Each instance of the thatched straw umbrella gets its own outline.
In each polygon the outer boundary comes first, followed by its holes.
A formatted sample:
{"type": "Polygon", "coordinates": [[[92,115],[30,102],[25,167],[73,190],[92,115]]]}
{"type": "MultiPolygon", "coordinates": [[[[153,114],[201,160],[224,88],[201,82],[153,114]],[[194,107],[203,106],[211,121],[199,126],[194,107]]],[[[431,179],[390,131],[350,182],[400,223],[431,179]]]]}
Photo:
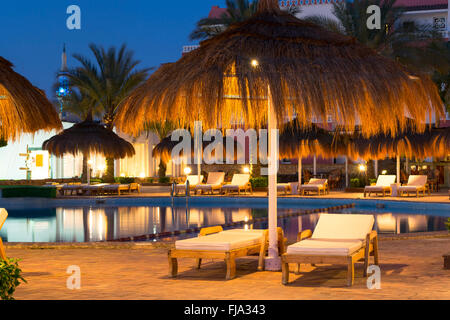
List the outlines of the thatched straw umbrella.
{"type": "Polygon", "coordinates": [[[279,138],[279,150],[281,158],[298,158],[298,166],[299,184],[302,185],[302,158],[314,155],[314,157],[321,156],[325,158],[330,158],[345,154],[346,149],[339,139],[335,139],[334,135],[326,130],[313,124],[308,129],[298,124],[298,120],[294,119],[283,127],[279,138]]]}
{"type": "Polygon", "coordinates": [[[201,43],[201,47],[172,64],[164,65],[126,99],[121,107],[115,123],[122,132],[137,134],[148,120],[176,119],[188,124],[201,119],[206,127],[214,127],[218,124],[229,124],[244,119],[246,126],[257,126],[267,122],[270,134],[269,205],[269,255],[266,266],[269,270],[279,269],[277,242],[276,160],[278,156],[273,130],[296,114],[300,125],[307,127],[314,116],[324,122],[331,116],[346,127],[353,128],[357,123],[361,124],[366,135],[382,132],[396,131],[398,121],[403,127],[405,111],[418,121],[425,123],[426,113],[435,111],[439,116],[443,114],[442,103],[436,87],[429,78],[414,77],[406,70],[395,62],[358,43],[352,38],[330,32],[314,24],[300,20],[289,14],[281,11],[277,0],[259,0],[256,14],[253,18],[233,25],[219,35],[201,43]]]}
{"type": "Polygon", "coordinates": [[[43,149],[59,157],[65,154],[71,154],[75,156],[78,154],[83,154],[83,173],[87,172],[88,182],[89,184],[89,175],[88,160],[91,154],[100,154],[110,158],[119,159],[135,156],[135,151],[133,145],[120,137],[110,130],[106,129],[104,125],[94,121],[90,115],[88,119],[69,128],[54,136],[43,143],[43,149]]]}
{"type": "Polygon", "coordinates": [[[447,157],[450,153],[450,127],[445,127],[447,128],[441,128],[433,130],[434,134],[433,140],[431,146],[431,147],[434,152],[434,156],[439,157],[447,157]]]}
{"type": "Polygon", "coordinates": [[[16,140],[21,133],[33,133],[39,130],[44,130],[61,129],[62,125],[58,115],[54,107],[47,99],[43,91],[36,88],[25,78],[12,70],[13,65],[8,61],[0,56],[0,138],[4,138],[6,141],[11,140],[16,140]]]}
{"type": "Polygon", "coordinates": [[[428,128],[423,132],[417,132],[414,128],[412,121],[408,120],[409,124],[407,127],[396,134],[386,133],[382,133],[369,137],[364,137],[361,133],[357,133],[351,140],[351,145],[349,148],[349,154],[355,158],[379,160],[384,159],[388,156],[397,158],[397,181],[400,182],[400,157],[405,155],[408,159],[413,157],[423,159],[432,156],[442,156],[442,150],[438,147],[442,145],[438,136],[439,129],[434,129],[428,128]],[[437,144],[434,143],[436,140],[437,144]]]}

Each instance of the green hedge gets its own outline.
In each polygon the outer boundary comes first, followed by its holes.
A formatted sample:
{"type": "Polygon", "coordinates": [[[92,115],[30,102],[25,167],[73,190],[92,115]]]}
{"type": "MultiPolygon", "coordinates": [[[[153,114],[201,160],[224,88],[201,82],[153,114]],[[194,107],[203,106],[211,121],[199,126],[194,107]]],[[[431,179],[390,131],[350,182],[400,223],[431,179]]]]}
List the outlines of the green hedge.
{"type": "Polygon", "coordinates": [[[268,187],[268,177],[257,177],[255,178],[251,178],[250,181],[252,188],[263,188],[268,187]]]}
{"type": "Polygon", "coordinates": [[[136,179],[133,177],[116,177],[115,180],[116,183],[125,184],[129,184],[134,183],[136,179]]]}
{"type": "Polygon", "coordinates": [[[36,198],[56,198],[57,193],[56,188],[47,187],[27,186],[0,186],[0,189],[2,189],[2,198],[23,198],[21,197],[29,198],[27,197],[36,198]]]}

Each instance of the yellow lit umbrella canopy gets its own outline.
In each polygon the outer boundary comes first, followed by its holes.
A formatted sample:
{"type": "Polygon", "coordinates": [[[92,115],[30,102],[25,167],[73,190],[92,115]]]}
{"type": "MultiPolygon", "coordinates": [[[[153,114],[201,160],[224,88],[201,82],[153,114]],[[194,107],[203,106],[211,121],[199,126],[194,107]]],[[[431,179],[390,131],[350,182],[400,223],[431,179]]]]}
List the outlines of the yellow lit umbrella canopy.
{"type": "Polygon", "coordinates": [[[62,125],[58,115],[54,107],[47,99],[44,93],[35,87],[25,78],[14,71],[10,62],[0,56],[0,138],[2,137],[6,140],[16,140],[21,133],[33,133],[39,130],[44,130],[61,129],[62,125]]]}
{"type": "Polygon", "coordinates": [[[204,127],[214,127],[243,120],[247,126],[257,126],[267,122],[267,95],[269,84],[279,127],[290,116],[296,115],[300,125],[307,127],[313,117],[326,120],[329,115],[350,129],[359,124],[366,135],[397,130],[399,122],[401,129],[405,127],[405,113],[419,122],[425,122],[427,111],[443,115],[442,104],[436,86],[429,78],[413,76],[399,64],[378,54],[373,50],[357,43],[355,39],[330,32],[314,24],[300,20],[289,14],[280,11],[277,0],[261,0],[258,5],[258,12],[253,18],[231,26],[225,32],[201,43],[200,48],[186,55],[176,62],[164,65],[158,70],[124,102],[118,114],[116,124],[121,131],[137,135],[147,121],[174,119],[190,124],[197,120],[202,120],[204,127]]]}
{"type": "MultiPolygon", "coordinates": [[[[259,0],[257,12],[254,17],[231,26],[221,34],[201,43],[200,48],[186,55],[175,63],[164,65],[130,95],[121,106],[116,119],[118,129],[129,134],[138,135],[148,121],[179,120],[187,126],[200,119],[204,128],[222,126],[243,121],[250,127],[259,127],[266,122],[272,130],[274,113],[279,127],[289,118],[297,117],[300,126],[308,127],[313,117],[326,122],[327,117],[331,116],[347,128],[353,128],[357,124],[362,126],[363,133],[367,136],[382,132],[396,132],[398,122],[401,129],[405,127],[405,114],[409,115],[419,123],[425,123],[427,113],[436,112],[439,117],[443,114],[442,103],[436,87],[429,78],[413,76],[396,62],[380,56],[375,51],[357,43],[355,39],[330,32],[314,24],[300,20],[280,10],[278,0],[259,0]]],[[[273,170],[269,170],[269,257],[268,264],[269,270],[278,269],[276,233],[277,218],[276,199],[276,179],[273,170]]],[[[269,138],[271,151],[275,150],[273,140],[269,138]]]]}

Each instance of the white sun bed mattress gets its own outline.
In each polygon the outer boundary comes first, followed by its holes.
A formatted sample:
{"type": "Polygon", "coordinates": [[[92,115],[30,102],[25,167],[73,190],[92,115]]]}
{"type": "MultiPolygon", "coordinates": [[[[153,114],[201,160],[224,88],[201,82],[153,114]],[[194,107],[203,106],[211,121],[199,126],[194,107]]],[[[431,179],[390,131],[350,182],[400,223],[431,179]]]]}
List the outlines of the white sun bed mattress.
{"type": "Polygon", "coordinates": [[[288,247],[287,252],[289,254],[300,255],[298,254],[311,255],[340,256],[349,256],[355,252],[363,246],[363,242],[358,240],[335,241],[321,240],[304,240],[288,247]]]}
{"type": "Polygon", "coordinates": [[[176,240],[175,246],[177,250],[207,251],[221,251],[225,252],[241,248],[261,244],[263,237],[263,230],[230,230],[207,236],[177,241],[176,240]]]}

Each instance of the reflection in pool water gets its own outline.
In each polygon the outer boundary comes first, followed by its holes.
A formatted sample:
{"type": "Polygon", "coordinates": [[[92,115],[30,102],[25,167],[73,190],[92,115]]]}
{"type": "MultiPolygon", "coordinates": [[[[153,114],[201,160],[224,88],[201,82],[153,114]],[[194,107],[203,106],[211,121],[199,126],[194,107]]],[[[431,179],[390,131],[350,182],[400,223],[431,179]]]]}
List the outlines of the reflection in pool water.
{"type": "MultiPolygon", "coordinates": [[[[116,207],[112,208],[61,208],[35,211],[31,210],[23,211],[10,210],[8,218],[0,233],[4,241],[13,242],[86,242],[105,241],[198,227],[223,225],[235,222],[248,221],[256,217],[267,217],[267,209],[237,208],[191,208],[153,207],[116,207]]],[[[379,233],[397,234],[402,233],[436,231],[445,230],[446,217],[436,217],[423,214],[406,214],[375,211],[375,212],[350,209],[343,212],[354,213],[374,214],[376,218],[376,228],[379,233]]],[[[310,214],[291,218],[281,218],[279,224],[284,230],[290,242],[295,240],[299,230],[314,229],[320,214],[310,214]]],[[[245,226],[247,228],[267,228],[267,221],[245,226]]],[[[297,209],[279,209],[280,214],[301,212],[297,209]]],[[[195,236],[191,234],[187,237],[195,236]]]]}

